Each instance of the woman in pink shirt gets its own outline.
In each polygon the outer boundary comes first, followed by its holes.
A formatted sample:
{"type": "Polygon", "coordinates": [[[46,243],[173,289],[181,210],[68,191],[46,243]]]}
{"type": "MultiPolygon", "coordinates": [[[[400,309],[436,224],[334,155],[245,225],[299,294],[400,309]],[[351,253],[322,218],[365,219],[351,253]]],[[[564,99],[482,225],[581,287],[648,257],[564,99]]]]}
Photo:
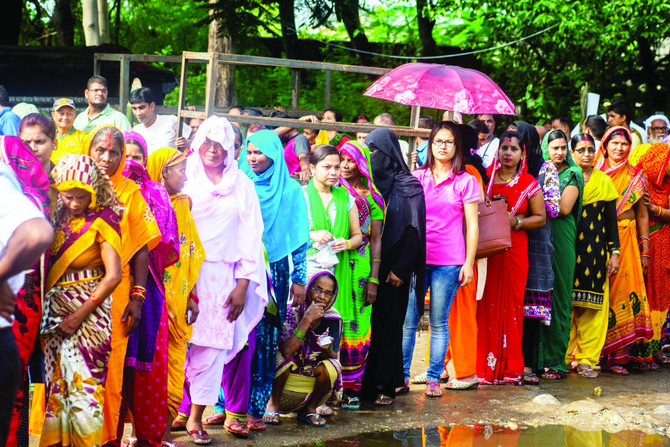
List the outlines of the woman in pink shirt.
{"type": "Polygon", "coordinates": [[[427,372],[426,395],[430,397],[438,397],[443,394],[439,386],[440,375],[444,367],[444,360],[449,342],[448,323],[450,309],[458,288],[461,284],[468,285],[472,280],[479,231],[477,213],[477,205],[480,198],[480,191],[476,178],[464,171],[463,147],[456,123],[445,121],[438,124],[433,128],[428,141],[428,153],[425,165],[412,173],[423,186],[426,205],[426,289],[430,288],[431,292],[429,319],[431,329],[430,342],[429,367],[427,372]],[[463,226],[464,217],[466,230],[464,237],[463,226]]]}

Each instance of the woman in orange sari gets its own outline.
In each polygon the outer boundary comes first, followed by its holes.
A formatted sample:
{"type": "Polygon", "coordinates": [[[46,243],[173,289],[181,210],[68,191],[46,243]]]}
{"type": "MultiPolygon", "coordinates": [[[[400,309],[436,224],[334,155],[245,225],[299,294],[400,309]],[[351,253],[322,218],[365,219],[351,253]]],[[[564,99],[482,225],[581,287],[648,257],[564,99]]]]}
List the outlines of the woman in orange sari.
{"type": "Polygon", "coordinates": [[[102,405],[107,373],[107,363],[111,349],[110,338],[112,326],[109,296],[121,280],[119,218],[122,211],[108,177],[98,169],[89,157],[82,155],[68,155],[61,159],[53,174],[55,185],[60,192],[58,206],[54,219],[56,230],[51,250],[51,263],[46,282],[48,293],[45,299],[41,330],[45,356],[46,388],[47,408],[39,446],[76,446],[87,447],[101,444],[103,421],[102,405]]]}
{"type": "Polygon", "coordinates": [[[108,373],[104,399],[104,423],[102,445],[109,442],[118,443],[123,430],[123,420],[119,417],[122,398],[123,373],[128,337],[137,327],[141,313],[142,304],[146,294],[145,286],[148,274],[149,251],[157,245],[161,238],[161,232],[137,184],[122,175],[125,165],[126,152],[123,134],[115,127],[108,125],[101,125],[91,131],[85,143],[89,154],[101,170],[109,176],[116,193],[126,208],[120,223],[121,235],[121,251],[122,281],[112,294],[112,325],[111,342],[112,348],[108,364],[108,373]]]}
{"type": "Polygon", "coordinates": [[[661,331],[667,318],[668,309],[670,305],[670,271],[668,267],[668,259],[670,255],[670,204],[670,146],[666,143],[654,143],[642,157],[637,167],[641,167],[647,180],[649,191],[643,196],[643,200],[649,211],[650,263],[646,278],[646,283],[653,328],[653,338],[650,343],[643,343],[645,357],[651,354],[656,364],[669,364],[670,360],[661,351],[661,331]]]}
{"type": "Polygon", "coordinates": [[[612,180],[619,195],[617,202],[617,213],[620,248],[620,265],[618,274],[610,278],[610,287],[609,319],[605,344],[601,354],[601,367],[617,374],[628,374],[625,364],[633,363],[647,370],[652,362],[651,356],[645,357],[635,346],[636,341],[653,338],[649,306],[644,279],[649,263],[649,236],[648,211],[642,199],[647,189],[646,182],[641,170],[632,166],[628,162],[632,141],[629,131],[622,127],[613,127],[603,136],[596,162],[596,168],[606,173],[612,180]]]}

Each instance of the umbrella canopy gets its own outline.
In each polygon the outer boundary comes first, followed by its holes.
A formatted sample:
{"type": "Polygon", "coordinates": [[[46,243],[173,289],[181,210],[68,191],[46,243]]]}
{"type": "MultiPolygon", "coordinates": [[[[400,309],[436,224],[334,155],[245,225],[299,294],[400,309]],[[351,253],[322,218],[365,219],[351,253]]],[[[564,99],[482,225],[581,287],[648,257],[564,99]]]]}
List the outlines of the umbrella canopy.
{"type": "Polygon", "coordinates": [[[475,114],[482,113],[493,114],[514,115],[514,105],[498,85],[486,75],[477,70],[447,65],[419,63],[408,63],[394,69],[379,79],[368,88],[364,95],[389,100],[408,105],[455,111],[467,114],[475,114]]]}

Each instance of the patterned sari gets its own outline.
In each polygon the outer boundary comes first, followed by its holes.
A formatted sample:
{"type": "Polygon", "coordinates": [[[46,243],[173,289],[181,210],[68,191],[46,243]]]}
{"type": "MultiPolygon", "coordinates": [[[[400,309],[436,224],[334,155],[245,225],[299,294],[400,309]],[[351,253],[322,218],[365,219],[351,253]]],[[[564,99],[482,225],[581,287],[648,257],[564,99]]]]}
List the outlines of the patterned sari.
{"type": "Polygon", "coordinates": [[[353,159],[362,177],[362,181],[370,190],[369,194],[363,198],[345,179],[340,178],[341,185],[354,197],[358,211],[359,222],[363,237],[363,242],[361,246],[350,252],[349,265],[352,271],[351,280],[351,297],[342,297],[337,303],[336,308],[343,320],[343,332],[340,347],[340,360],[342,367],[342,375],[344,388],[354,391],[359,391],[369,349],[371,332],[371,320],[372,306],[367,305],[363,297],[363,292],[370,276],[371,268],[370,236],[373,220],[384,221],[384,202],[374,183],[370,169],[369,149],[354,140],[345,143],[340,150],[353,159]]]}
{"type": "MultiPolygon", "coordinates": [[[[620,246],[620,266],[618,274],[610,278],[610,293],[609,316],[606,340],[601,354],[603,367],[624,365],[630,361],[641,363],[651,362],[651,355],[642,357],[638,355],[633,345],[637,340],[652,339],[653,331],[638,243],[637,223],[635,219],[618,220],[618,227],[620,246]]],[[[627,157],[616,165],[609,167],[606,163],[606,158],[601,156],[596,163],[596,168],[604,172],[611,178],[618,193],[617,216],[629,210],[634,210],[634,206],[642,197],[647,188],[646,181],[641,170],[630,165],[627,157]]],[[[605,153],[607,143],[614,132],[620,131],[627,134],[627,130],[621,127],[616,127],[609,130],[604,136],[599,150],[601,155],[605,153]]]]}
{"type": "Polygon", "coordinates": [[[68,221],[64,220],[64,210],[62,205],[54,217],[55,233],[51,251],[51,263],[46,284],[49,291],[46,297],[41,327],[45,358],[46,396],[46,414],[39,446],[92,446],[100,444],[102,436],[104,391],[111,345],[110,340],[112,326],[110,302],[106,299],[86,318],[71,337],[58,330],[58,325],[92,296],[100,279],[105,274],[99,246],[103,242],[109,244],[117,253],[121,252],[119,217],[115,211],[116,197],[106,175],[99,172],[90,158],[80,155],[70,155],[62,158],[54,174],[58,190],[65,191],[76,187],[94,191],[91,205],[83,214],[68,221]],[[75,273],[65,273],[74,269],[75,273]]]}

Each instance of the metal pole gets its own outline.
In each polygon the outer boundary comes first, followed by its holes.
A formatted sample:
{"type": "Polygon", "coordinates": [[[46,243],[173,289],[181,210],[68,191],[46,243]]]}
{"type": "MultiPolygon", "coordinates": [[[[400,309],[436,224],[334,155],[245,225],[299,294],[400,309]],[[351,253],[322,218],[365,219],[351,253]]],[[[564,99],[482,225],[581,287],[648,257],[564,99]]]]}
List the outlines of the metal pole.
{"type": "Polygon", "coordinates": [[[292,83],[291,92],[291,100],[293,109],[299,109],[300,93],[300,71],[297,69],[292,69],[291,72],[292,83]]]}
{"type": "MultiPolygon", "coordinates": [[[[420,110],[420,106],[412,106],[411,110],[410,123],[410,127],[418,129],[419,124],[420,110]]],[[[408,158],[407,162],[408,166],[412,169],[414,168],[413,164],[411,161],[411,155],[414,150],[416,146],[416,137],[410,135],[409,139],[409,143],[408,158]]]]}
{"type": "Polygon", "coordinates": [[[331,79],[332,73],[330,70],[326,70],[325,73],[325,83],[324,106],[324,111],[329,109],[330,108],[331,98],[331,79]]]}
{"type": "Polygon", "coordinates": [[[126,106],[128,102],[129,96],[129,55],[123,54],[120,60],[120,66],[119,97],[119,111],[125,115],[126,111],[126,106]]]}

